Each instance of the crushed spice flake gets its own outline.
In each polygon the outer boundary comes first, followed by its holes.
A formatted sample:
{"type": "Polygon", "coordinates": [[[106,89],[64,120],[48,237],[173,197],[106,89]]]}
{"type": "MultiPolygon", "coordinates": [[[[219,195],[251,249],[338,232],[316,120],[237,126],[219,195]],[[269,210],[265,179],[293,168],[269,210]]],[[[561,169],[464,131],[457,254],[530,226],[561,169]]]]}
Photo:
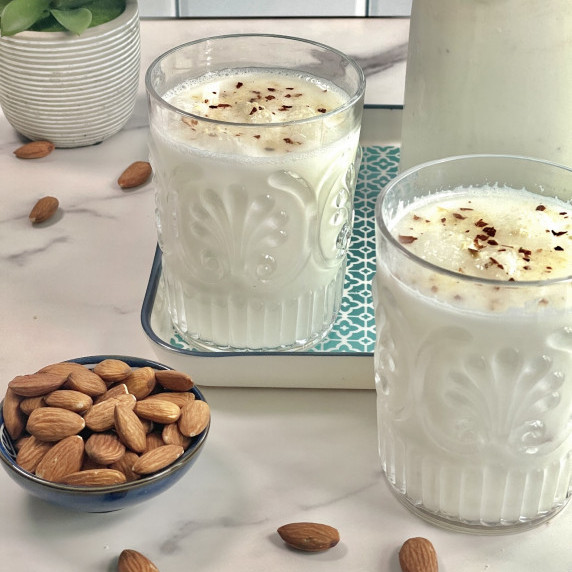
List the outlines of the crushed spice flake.
{"type": "Polygon", "coordinates": [[[535,210],[538,211],[542,211],[546,210],[546,206],[545,206],[541,204],[542,205],[538,205],[535,210]]]}
{"type": "Polygon", "coordinates": [[[459,220],[465,220],[467,217],[459,213],[453,213],[453,217],[459,220]]]}
{"type": "Polygon", "coordinates": [[[402,244],[410,244],[414,242],[414,241],[418,239],[418,237],[407,235],[399,235],[398,237],[398,241],[402,244]]]}

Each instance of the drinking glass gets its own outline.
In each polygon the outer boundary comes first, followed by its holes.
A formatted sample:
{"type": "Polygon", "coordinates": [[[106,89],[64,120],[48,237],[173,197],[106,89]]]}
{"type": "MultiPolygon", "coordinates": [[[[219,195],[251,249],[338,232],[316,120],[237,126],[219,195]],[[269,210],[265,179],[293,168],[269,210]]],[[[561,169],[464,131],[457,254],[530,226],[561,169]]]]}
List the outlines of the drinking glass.
{"type": "MultiPolygon", "coordinates": [[[[569,208],[557,214],[567,219],[572,197],[572,169],[549,162],[516,156],[474,155],[447,158],[422,164],[401,173],[379,195],[376,206],[377,267],[374,286],[377,339],[374,358],[378,414],[379,450],[386,481],[399,500],[418,516],[448,528],[478,533],[523,531],[550,518],[565,506],[572,492],[572,242],[564,231],[555,250],[570,251],[562,278],[521,281],[480,278],[438,266],[411,252],[406,235],[395,235],[394,225],[405,209],[443,190],[461,197],[470,187],[474,196],[489,185],[526,190],[539,198],[537,211],[556,196],[569,208]]],[[[540,263],[543,253],[523,250],[516,255],[533,259],[531,264],[540,263]]],[[[444,224],[444,218],[422,221],[427,224],[444,224]]],[[[443,248],[427,240],[426,250],[443,248]]],[[[513,219],[521,207],[516,200],[513,219]]]]}
{"type": "MultiPolygon", "coordinates": [[[[315,344],[330,331],[341,304],[348,248],[353,225],[353,200],[360,155],[359,141],[365,84],[364,73],[351,58],[328,46],[302,39],[272,35],[249,34],[212,37],[185,44],[162,55],[150,66],[146,76],[150,122],[150,154],[156,183],[157,227],[167,304],[174,327],[191,346],[214,351],[276,351],[304,349],[315,344]],[[341,103],[331,110],[320,109],[316,116],[264,123],[222,121],[176,107],[165,97],[180,85],[204,77],[228,76],[238,70],[304,79],[342,93],[341,103]]],[[[263,109],[264,98],[246,103],[257,113],[263,109]]]]}

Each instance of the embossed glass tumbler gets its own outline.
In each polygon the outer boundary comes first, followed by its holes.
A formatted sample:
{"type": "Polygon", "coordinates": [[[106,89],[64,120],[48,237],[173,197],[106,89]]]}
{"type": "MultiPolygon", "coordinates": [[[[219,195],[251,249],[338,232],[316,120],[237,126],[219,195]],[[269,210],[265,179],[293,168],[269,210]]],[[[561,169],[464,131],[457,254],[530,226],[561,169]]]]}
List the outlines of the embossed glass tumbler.
{"type": "Polygon", "coordinates": [[[353,200],[360,155],[359,141],[365,84],[364,73],[352,59],[332,48],[299,38],[249,34],[207,38],[177,47],[158,58],[149,68],[146,79],[150,120],[150,154],[155,176],[158,240],[162,253],[162,273],[170,316],[176,330],[193,346],[214,351],[253,350],[279,351],[307,348],[322,339],[332,327],[341,303],[348,247],[353,225],[353,200]]]}
{"type": "Polygon", "coordinates": [[[377,267],[374,288],[377,339],[374,358],[377,397],[380,457],[387,482],[400,501],[414,513],[432,523],[457,530],[479,533],[517,532],[548,520],[566,505],[572,490],[572,169],[539,160],[499,155],[473,155],[447,158],[423,164],[402,173],[382,190],[376,204],[377,267]]]}

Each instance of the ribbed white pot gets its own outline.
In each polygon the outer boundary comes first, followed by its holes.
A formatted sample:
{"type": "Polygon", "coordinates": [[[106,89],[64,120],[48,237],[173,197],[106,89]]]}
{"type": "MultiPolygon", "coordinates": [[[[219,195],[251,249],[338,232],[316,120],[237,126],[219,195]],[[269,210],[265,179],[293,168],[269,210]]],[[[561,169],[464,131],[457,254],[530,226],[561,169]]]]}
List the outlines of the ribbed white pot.
{"type": "Polygon", "coordinates": [[[0,37],[0,104],[7,119],[18,132],[31,140],[50,140],[58,147],[79,147],[98,143],[119,131],[125,124],[133,111],[138,88],[140,68],[140,40],[139,17],[137,0],[127,0],[125,11],[114,20],[87,30],[79,36],[64,32],[23,32],[10,37],[0,37]]]}

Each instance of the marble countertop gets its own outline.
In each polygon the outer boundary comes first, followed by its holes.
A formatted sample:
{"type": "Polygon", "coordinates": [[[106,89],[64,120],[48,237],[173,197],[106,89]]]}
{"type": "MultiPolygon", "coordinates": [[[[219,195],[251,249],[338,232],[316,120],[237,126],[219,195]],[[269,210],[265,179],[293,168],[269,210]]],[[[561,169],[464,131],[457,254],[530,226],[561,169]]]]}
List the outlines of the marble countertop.
{"type": "MultiPolygon", "coordinates": [[[[241,572],[262,571],[399,572],[397,553],[402,542],[411,536],[425,536],[435,544],[443,572],[572,572],[571,548],[572,508],[536,529],[516,535],[486,537],[452,533],[430,526],[410,514],[395,500],[383,482],[377,454],[375,394],[374,390],[280,389],[202,387],[212,407],[213,425],[204,453],[186,478],[162,495],[138,507],[108,514],[72,513],[29,497],[0,470],[0,570],[15,572],[93,572],[114,570],[115,559],[125,547],[145,552],[162,571],[241,572]],[[296,521],[319,521],[339,528],[341,544],[323,554],[305,554],[286,549],[275,531],[280,525],[296,521]]],[[[127,164],[146,159],[147,120],[142,80],[137,108],[127,127],[111,139],[91,148],[58,150],[40,161],[19,161],[11,153],[22,142],[0,113],[0,392],[15,375],[32,372],[45,364],[84,355],[109,353],[156,358],[156,351],[141,328],[140,313],[155,248],[153,183],[129,192],[120,190],[115,181],[127,164]],[[58,197],[62,208],[54,221],[33,229],[27,218],[31,205],[46,193],[58,197]]],[[[368,74],[367,112],[363,138],[368,142],[396,141],[400,117],[391,109],[402,104],[408,20],[357,19],[293,20],[142,21],[143,69],[166,48],[211,34],[257,31],[303,36],[331,44],[357,57],[368,74]]]]}

